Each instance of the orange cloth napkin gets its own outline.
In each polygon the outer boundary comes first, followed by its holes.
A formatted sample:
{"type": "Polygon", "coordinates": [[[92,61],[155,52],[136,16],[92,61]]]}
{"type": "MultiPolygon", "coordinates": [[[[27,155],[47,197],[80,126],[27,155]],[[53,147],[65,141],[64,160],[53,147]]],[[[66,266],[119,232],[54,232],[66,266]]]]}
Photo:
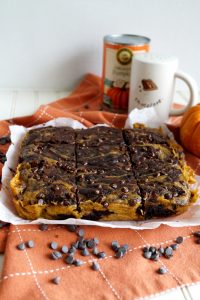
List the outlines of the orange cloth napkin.
{"type": "MultiPolygon", "coordinates": [[[[52,241],[58,242],[59,247],[65,244],[68,246],[76,240],[76,235],[67,231],[65,226],[55,225],[49,226],[48,231],[40,231],[38,225],[15,226],[11,225],[0,230],[0,250],[5,249],[5,262],[0,283],[0,299],[40,299],[65,299],[74,300],[79,298],[83,299],[142,299],[147,296],[154,295],[180,287],[185,286],[199,282],[200,254],[199,247],[193,234],[194,231],[200,230],[200,226],[194,227],[172,228],[163,225],[156,229],[139,231],[135,230],[102,228],[93,226],[84,226],[86,238],[98,237],[100,241],[99,250],[106,252],[106,258],[99,260],[100,271],[93,271],[90,266],[95,256],[84,257],[77,253],[76,257],[82,259],[85,263],[80,267],[67,265],[63,258],[57,261],[50,259],[51,251],[48,244],[52,241]],[[145,245],[166,246],[172,244],[177,236],[184,236],[184,241],[171,259],[161,258],[156,262],[144,259],[142,255],[142,249],[145,245]],[[120,244],[128,243],[130,247],[124,258],[116,259],[109,243],[114,240],[118,240],[120,244]],[[22,251],[16,249],[16,245],[27,240],[34,240],[36,246],[22,251]],[[164,265],[170,271],[164,275],[157,274],[158,268],[164,265]],[[61,276],[61,281],[59,286],[52,283],[52,279],[56,276],[61,276]]],[[[17,124],[27,126],[31,126],[45,122],[56,117],[70,117],[79,121],[88,127],[98,123],[105,123],[111,126],[123,127],[127,116],[102,111],[101,100],[101,79],[88,73],[70,96],[56,101],[48,105],[41,106],[34,115],[25,117],[17,118],[7,121],[0,121],[0,137],[9,134],[9,124],[17,124]]],[[[196,173],[200,175],[200,159],[186,152],[186,159],[196,173]]],[[[179,126],[181,117],[172,119],[173,123],[170,127],[178,140],[179,134],[179,126]]],[[[8,145],[0,146],[0,151],[6,152],[8,145]]]]}

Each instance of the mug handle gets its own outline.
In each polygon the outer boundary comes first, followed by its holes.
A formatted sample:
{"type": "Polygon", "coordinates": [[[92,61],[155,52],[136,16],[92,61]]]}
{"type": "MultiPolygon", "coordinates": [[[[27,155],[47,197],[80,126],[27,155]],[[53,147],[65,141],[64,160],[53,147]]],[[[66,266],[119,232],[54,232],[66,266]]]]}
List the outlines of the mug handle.
{"type": "Polygon", "coordinates": [[[175,77],[180,79],[184,81],[188,87],[189,89],[190,95],[188,104],[185,107],[177,109],[171,109],[170,112],[170,116],[177,116],[181,115],[190,107],[195,103],[195,100],[197,103],[198,95],[198,89],[196,81],[189,75],[187,73],[180,71],[179,71],[175,73],[175,77]]]}

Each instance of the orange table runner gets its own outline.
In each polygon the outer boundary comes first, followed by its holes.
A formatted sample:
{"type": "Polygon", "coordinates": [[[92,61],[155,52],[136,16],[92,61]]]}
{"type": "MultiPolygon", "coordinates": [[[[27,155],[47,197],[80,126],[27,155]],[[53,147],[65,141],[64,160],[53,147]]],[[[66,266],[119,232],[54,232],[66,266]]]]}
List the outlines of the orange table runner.
{"type": "MultiPolygon", "coordinates": [[[[12,225],[0,228],[0,251],[5,251],[5,261],[0,286],[0,299],[55,299],[96,299],[139,299],[181,286],[197,283],[200,279],[199,271],[200,265],[200,254],[199,247],[193,234],[194,231],[200,230],[200,226],[194,227],[172,228],[162,225],[158,229],[137,231],[138,230],[101,228],[93,226],[85,226],[86,238],[98,237],[100,241],[99,249],[106,252],[106,258],[99,260],[100,271],[92,271],[91,266],[94,256],[80,257],[85,263],[80,267],[67,265],[62,258],[55,261],[49,258],[50,253],[49,242],[56,241],[60,246],[64,244],[68,245],[76,239],[76,235],[67,231],[65,226],[55,225],[49,226],[48,231],[42,232],[37,225],[16,226],[12,225]],[[174,253],[174,257],[170,259],[161,258],[157,262],[144,259],[141,250],[145,245],[166,246],[172,244],[177,236],[184,236],[184,241],[174,253]],[[114,240],[118,240],[120,244],[128,243],[130,247],[123,259],[116,259],[109,245],[114,240]],[[35,243],[34,248],[21,251],[16,249],[16,245],[23,241],[26,242],[33,239],[35,243]],[[157,274],[158,267],[165,265],[169,271],[165,276],[157,274]],[[61,276],[61,282],[59,286],[52,283],[52,277],[61,276]]],[[[98,123],[105,123],[111,126],[123,127],[127,116],[110,113],[101,110],[101,93],[100,89],[101,79],[88,73],[70,96],[56,101],[48,105],[41,106],[34,115],[14,119],[6,121],[0,121],[0,136],[5,136],[9,134],[9,124],[16,124],[23,125],[27,127],[42,123],[57,117],[68,117],[78,120],[88,127],[98,123]]],[[[196,173],[200,175],[200,159],[186,152],[186,159],[196,173]]],[[[173,118],[170,127],[178,140],[179,134],[179,126],[181,118],[173,118]]],[[[0,151],[6,153],[8,145],[0,146],[0,151]]]]}

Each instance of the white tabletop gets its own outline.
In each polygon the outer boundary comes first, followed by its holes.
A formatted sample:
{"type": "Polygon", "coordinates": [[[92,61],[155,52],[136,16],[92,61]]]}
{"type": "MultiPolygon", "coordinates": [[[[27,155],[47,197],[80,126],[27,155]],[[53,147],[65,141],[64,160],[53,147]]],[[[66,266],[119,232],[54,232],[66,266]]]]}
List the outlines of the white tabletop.
{"type": "MultiPolygon", "coordinates": [[[[59,98],[61,98],[69,94],[69,92],[61,90],[14,90],[0,89],[0,120],[27,115],[30,115],[34,113],[40,105],[49,103],[59,98]]],[[[200,285],[194,285],[187,287],[173,289],[169,291],[166,291],[158,295],[155,295],[150,298],[149,299],[160,300],[200,300],[200,285]]],[[[186,91],[177,91],[175,94],[175,102],[185,104],[188,96],[186,91]]],[[[3,255],[0,255],[0,274],[3,266],[3,255]]],[[[145,298],[146,300],[149,298],[145,298]]]]}

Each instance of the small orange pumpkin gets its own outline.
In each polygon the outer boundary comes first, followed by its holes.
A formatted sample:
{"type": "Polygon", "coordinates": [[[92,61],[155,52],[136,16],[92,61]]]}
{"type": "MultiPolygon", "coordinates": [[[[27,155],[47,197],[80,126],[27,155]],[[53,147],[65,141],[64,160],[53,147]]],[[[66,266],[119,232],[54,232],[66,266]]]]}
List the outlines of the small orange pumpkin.
{"type": "Polygon", "coordinates": [[[180,128],[180,138],[183,146],[189,151],[199,157],[200,157],[200,104],[190,108],[183,116],[183,117],[180,128]]]}

